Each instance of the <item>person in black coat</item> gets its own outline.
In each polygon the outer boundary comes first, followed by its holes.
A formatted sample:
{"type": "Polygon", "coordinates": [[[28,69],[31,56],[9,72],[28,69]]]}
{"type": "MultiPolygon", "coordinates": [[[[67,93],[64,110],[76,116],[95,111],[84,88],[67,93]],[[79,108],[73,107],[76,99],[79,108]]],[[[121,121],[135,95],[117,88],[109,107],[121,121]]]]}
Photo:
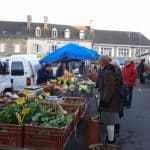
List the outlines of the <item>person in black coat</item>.
{"type": "Polygon", "coordinates": [[[61,63],[58,68],[56,72],[56,77],[60,77],[64,75],[64,70],[63,63],[61,63]]]}
{"type": "Polygon", "coordinates": [[[99,89],[100,87],[100,78],[102,78],[102,69],[100,67],[97,72],[96,87],[97,88],[99,89]]]}
{"type": "Polygon", "coordinates": [[[86,68],[85,63],[86,62],[81,62],[80,66],[79,67],[79,74],[85,76],[87,76],[88,72],[88,68],[86,68]]]}
{"type": "Polygon", "coordinates": [[[37,73],[38,74],[37,85],[44,83],[45,83],[49,80],[52,79],[56,79],[56,77],[54,77],[52,72],[50,68],[50,66],[51,65],[47,64],[41,68],[37,73]]]}
{"type": "Polygon", "coordinates": [[[145,68],[144,64],[145,60],[141,60],[141,62],[138,67],[139,76],[140,78],[140,82],[141,84],[145,83],[145,79],[143,73],[144,75],[145,69],[145,68]]]}

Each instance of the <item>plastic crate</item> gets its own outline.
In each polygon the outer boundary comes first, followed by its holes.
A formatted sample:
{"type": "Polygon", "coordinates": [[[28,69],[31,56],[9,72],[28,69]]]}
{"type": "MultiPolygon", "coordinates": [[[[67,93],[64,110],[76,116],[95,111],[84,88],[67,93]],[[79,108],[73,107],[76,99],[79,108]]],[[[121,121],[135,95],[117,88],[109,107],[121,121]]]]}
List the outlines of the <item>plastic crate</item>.
{"type": "MultiPolygon", "coordinates": [[[[74,114],[74,119],[73,117],[74,123],[73,121],[74,126],[77,124],[80,119],[80,107],[75,105],[70,105],[63,103],[59,103],[59,106],[60,104],[63,108],[65,110],[69,113],[74,114]]],[[[45,102],[42,104],[47,106],[48,107],[52,107],[50,108],[54,107],[56,107],[54,106],[58,104],[57,103],[53,103],[45,102]]]]}
{"type": "Polygon", "coordinates": [[[0,103],[0,109],[3,108],[4,108],[12,104],[13,102],[14,101],[10,102],[6,102],[0,103]]]}
{"type": "Polygon", "coordinates": [[[16,99],[11,98],[7,97],[9,99],[5,99],[6,95],[4,98],[4,96],[0,96],[0,108],[3,108],[8,106],[13,103],[16,99]]]}
{"type": "MultiPolygon", "coordinates": [[[[60,104],[58,104],[62,106],[64,110],[65,110],[69,113],[73,114],[74,116],[73,115],[73,120],[70,125],[68,129],[70,134],[73,132],[80,119],[80,117],[79,106],[65,104],[64,103],[60,104]]],[[[46,105],[48,108],[48,106],[51,107],[55,107],[56,104],[48,103],[43,104],[46,105]]]]}
{"type": "Polygon", "coordinates": [[[80,119],[80,117],[79,106],[72,105],[62,104],[60,105],[64,108],[63,109],[70,113],[73,113],[74,115],[73,120],[70,126],[71,127],[70,132],[73,132],[80,119]]]}
{"type": "Polygon", "coordinates": [[[63,128],[47,128],[43,127],[29,126],[25,126],[24,129],[24,147],[29,148],[44,150],[63,150],[64,148],[65,143],[67,140],[68,134],[68,130],[69,126],[67,126],[63,128]]]}
{"type": "Polygon", "coordinates": [[[53,90],[54,86],[53,84],[48,85],[44,84],[39,85],[42,87],[45,92],[49,92],[53,90]]]}
{"type": "MultiPolygon", "coordinates": [[[[74,117],[72,122],[70,124],[63,128],[48,128],[36,126],[29,126],[25,125],[24,128],[24,147],[26,148],[30,148],[44,150],[63,150],[69,139],[77,123],[77,116],[79,113],[79,109],[77,106],[73,106],[69,107],[68,105],[63,105],[61,106],[65,109],[63,110],[67,110],[67,112],[74,113],[74,117]]],[[[53,105],[48,103],[47,106],[50,105],[52,108],[54,105],[53,103],[53,105]]]]}
{"type": "Polygon", "coordinates": [[[16,125],[4,124],[0,124],[0,147],[10,147],[10,146],[15,148],[16,147],[23,147],[23,127],[21,126],[16,125]]]}
{"type": "MultiPolygon", "coordinates": [[[[79,101],[84,103],[84,105],[79,105],[79,116],[81,119],[84,115],[87,109],[87,99],[82,97],[65,97],[64,99],[68,101],[70,100],[73,101],[79,101]]],[[[72,104],[68,104],[66,105],[70,105],[72,104]]],[[[65,102],[65,104],[66,104],[66,103],[65,102]]]]}
{"type": "Polygon", "coordinates": [[[0,108],[6,107],[5,106],[7,103],[3,101],[1,101],[0,104],[0,108]]]}

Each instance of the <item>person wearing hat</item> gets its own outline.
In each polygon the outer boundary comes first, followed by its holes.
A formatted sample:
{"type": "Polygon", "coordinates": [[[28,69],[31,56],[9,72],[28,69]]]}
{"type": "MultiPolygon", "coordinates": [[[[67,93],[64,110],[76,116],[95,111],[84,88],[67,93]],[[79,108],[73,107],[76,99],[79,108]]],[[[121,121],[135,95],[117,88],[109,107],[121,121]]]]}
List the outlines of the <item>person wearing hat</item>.
{"type": "Polygon", "coordinates": [[[138,76],[137,70],[134,64],[134,61],[130,60],[132,59],[128,59],[125,61],[125,65],[122,70],[123,79],[125,83],[128,88],[128,96],[125,103],[125,106],[127,106],[127,108],[130,108],[131,106],[133,94],[133,89],[135,85],[136,81],[136,80],[138,76]]]}

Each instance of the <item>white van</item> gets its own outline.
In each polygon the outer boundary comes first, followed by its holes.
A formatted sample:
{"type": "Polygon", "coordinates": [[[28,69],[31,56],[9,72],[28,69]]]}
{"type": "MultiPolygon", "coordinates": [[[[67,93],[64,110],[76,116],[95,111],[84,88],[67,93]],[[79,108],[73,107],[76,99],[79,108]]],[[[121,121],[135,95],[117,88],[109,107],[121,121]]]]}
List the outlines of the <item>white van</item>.
{"type": "Polygon", "coordinates": [[[2,93],[2,90],[4,92],[12,90],[15,91],[23,91],[24,87],[32,85],[36,85],[37,77],[37,72],[39,65],[39,64],[38,60],[37,60],[35,55],[13,55],[9,57],[6,57],[0,58],[0,92],[2,93]],[[2,85],[6,88],[3,88],[1,87],[2,85]],[[6,86],[3,85],[8,85],[6,86]]]}
{"type": "Polygon", "coordinates": [[[0,95],[2,95],[4,91],[11,91],[11,84],[9,76],[8,67],[7,68],[8,63],[7,61],[6,63],[4,58],[1,58],[0,61],[0,95]]]}

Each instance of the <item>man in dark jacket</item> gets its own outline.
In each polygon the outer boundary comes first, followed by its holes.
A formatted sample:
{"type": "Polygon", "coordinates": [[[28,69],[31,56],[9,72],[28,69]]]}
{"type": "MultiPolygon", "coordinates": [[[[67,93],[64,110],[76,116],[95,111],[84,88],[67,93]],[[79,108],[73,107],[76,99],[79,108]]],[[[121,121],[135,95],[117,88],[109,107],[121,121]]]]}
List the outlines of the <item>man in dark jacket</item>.
{"type": "Polygon", "coordinates": [[[56,71],[56,77],[60,77],[64,75],[64,68],[63,63],[61,63],[56,71]]]}
{"type": "Polygon", "coordinates": [[[50,66],[51,65],[47,64],[41,68],[37,73],[38,74],[37,85],[44,83],[45,83],[49,80],[52,79],[56,79],[53,75],[51,71],[50,72],[51,68],[50,70],[50,66]]]}
{"type": "Polygon", "coordinates": [[[140,79],[140,83],[143,84],[145,83],[145,79],[143,74],[144,74],[145,71],[144,60],[141,60],[140,65],[139,63],[138,69],[139,73],[138,71],[140,79]]]}
{"type": "Polygon", "coordinates": [[[88,70],[85,66],[85,62],[81,62],[80,66],[79,67],[79,74],[85,76],[87,76],[88,72],[88,70]]]}
{"type": "Polygon", "coordinates": [[[108,142],[113,143],[114,143],[114,124],[118,124],[119,122],[119,115],[121,104],[121,99],[119,93],[119,82],[115,73],[115,68],[114,66],[110,64],[110,58],[107,56],[102,56],[99,61],[100,68],[102,69],[101,74],[102,78],[100,78],[100,84],[99,88],[100,96],[100,102],[101,118],[101,122],[107,125],[106,127],[107,127],[108,142]]]}
{"type": "Polygon", "coordinates": [[[100,73],[102,73],[102,69],[100,67],[97,72],[96,87],[97,88],[99,89],[100,87],[100,79],[102,78],[102,74],[100,73]]]}

